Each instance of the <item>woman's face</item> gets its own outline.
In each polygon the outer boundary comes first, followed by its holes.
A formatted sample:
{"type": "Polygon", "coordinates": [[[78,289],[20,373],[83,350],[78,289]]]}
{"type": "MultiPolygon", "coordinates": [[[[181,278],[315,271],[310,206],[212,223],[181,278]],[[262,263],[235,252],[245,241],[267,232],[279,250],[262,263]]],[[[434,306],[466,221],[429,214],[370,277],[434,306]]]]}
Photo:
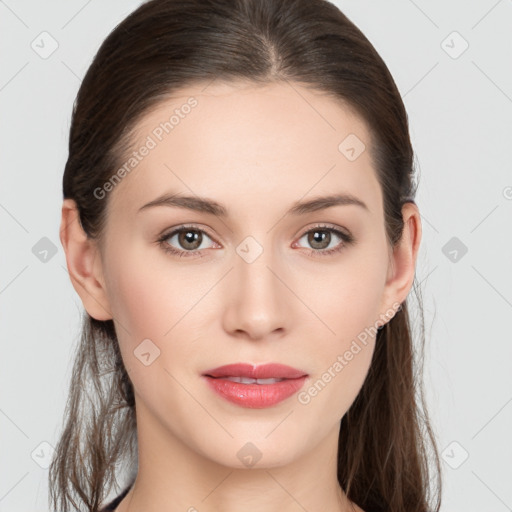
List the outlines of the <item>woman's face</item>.
{"type": "Polygon", "coordinates": [[[103,302],[114,319],[123,358],[134,387],[140,440],[145,433],[172,446],[184,446],[202,456],[226,466],[244,467],[248,454],[270,468],[293,461],[338,432],[341,419],[355,399],[367,375],[375,344],[375,328],[389,320],[408,291],[390,286],[392,252],[386,241],[382,193],[369,155],[369,133],[361,120],[330,97],[292,83],[259,87],[213,83],[206,87],[191,87],[158,106],[139,123],[133,154],[127,155],[120,183],[103,187],[96,195],[108,202],[108,221],[101,253],[101,280],[105,294],[103,302]],[[207,370],[232,363],[282,363],[308,375],[300,390],[280,402],[265,406],[257,402],[234,403],[217,394],[203,375],[207,370]],[[296,208],[298,203],[347,194],[358,201],[304,208],[296,208]],[[144,206],[164,195],[193,198],[178,205],[172,203],[144,206]],[[199,207],[200,201],[214,201],[224,212],[199,207]],[[185,225],[184,233],[172,233],[185,225]]]}

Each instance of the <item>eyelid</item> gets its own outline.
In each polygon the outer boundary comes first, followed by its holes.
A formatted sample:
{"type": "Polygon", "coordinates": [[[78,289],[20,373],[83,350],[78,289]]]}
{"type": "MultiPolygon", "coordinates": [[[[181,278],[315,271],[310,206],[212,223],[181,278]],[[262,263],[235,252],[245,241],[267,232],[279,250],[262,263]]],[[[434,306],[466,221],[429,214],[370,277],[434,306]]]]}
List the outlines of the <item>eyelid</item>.
{"type": "Polygon", "coordinates": [[[160,236],[159,234],[159,238],[165,237],[166,238],[170,237],[172,234],[176,234],[177,232],[182,231],[188,229],[200,231],[205,233],[211,238],[215,241],[215,236],[210,233],[209,228],[204,227],[203,225],[193,224],[180,224],[176,226],[165,230],[164,230],[160,236]]]}
{"type": "Polygon", "coordinates": [[[351,234],[347,229],[337,225],[328,223],[324,223],[320,222],[313,225],[313,226],[306,228],[299,233],[302,233],[296,237],[301,238],[306,234],[315,229],[319,229],[332,230],[340,233],[348,238],[353,238],[351,234]]]}

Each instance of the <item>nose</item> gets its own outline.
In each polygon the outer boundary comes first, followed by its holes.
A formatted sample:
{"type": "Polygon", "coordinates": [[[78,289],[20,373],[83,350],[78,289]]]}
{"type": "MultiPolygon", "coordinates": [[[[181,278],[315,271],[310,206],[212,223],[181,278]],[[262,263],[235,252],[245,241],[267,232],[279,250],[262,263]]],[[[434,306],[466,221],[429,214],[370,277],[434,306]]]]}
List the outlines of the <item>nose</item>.
{"type": "Polygon", "coordinates": [[[263,250],[254,260],[247,256],[252,250],[254,255],[255,247],[249,247],[248,251],[239,250],[234,258],[234,266],[225,282],[223,292],[225,300],[223,310],[223,328],[230,334],[237,337],[257,340],[270,337],[282,337],[289,329],[292,321],[294,321],[293,310],[294,296],[287,283],[291,278],[280,264],[278,256],[274,257],[271,250],[263,250]]]}

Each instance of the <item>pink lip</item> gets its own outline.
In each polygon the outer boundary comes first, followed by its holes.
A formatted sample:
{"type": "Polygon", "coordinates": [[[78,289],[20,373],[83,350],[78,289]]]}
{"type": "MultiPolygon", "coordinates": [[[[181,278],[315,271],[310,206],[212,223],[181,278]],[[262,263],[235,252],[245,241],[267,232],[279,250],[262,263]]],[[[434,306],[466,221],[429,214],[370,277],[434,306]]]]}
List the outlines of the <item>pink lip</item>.
{"type": "Polygon", "coordinates": [[[205,371],[203,375],[217,378],[220,377],[245,377],[257,379],[274,378],[297,379],[308,374],[305,372],[282,364],[272,363],[255,366],[245,363],[239,363],[221,366],[217,368],[205,371]]]}
{"type": "Polygon", "coordinates": [[[272,406],[286,399],[298,391],[304,384],[308,376],[305,372],[280,364],[268,364],[255,367],[249,364],[233,364],[206,371],[203,375],[211,389],[230,402],[248,408],[263,408],[272,406]],[[222,377],[247,377],[257,379],[275,378],[284,380],[271,384],[244,384],[230,381],[222,377]]]}

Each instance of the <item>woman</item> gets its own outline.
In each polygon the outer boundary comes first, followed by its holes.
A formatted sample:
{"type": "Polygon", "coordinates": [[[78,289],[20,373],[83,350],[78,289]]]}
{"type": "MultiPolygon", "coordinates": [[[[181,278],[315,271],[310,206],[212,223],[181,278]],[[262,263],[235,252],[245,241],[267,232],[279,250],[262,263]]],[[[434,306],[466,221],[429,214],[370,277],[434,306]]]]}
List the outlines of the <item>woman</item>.
{"type": "Polygon", "coordinates": [[[423,400],[407,307],[421,236],[420,215],[414,200],[413,154],[405,109],[389,70],[365,36],[335,6],[322,0],[269,0],[203,1],[151,0],[132,12],[104,41],[82,82],[73,111],[67,164],[64,173],[61,236],[70,277],[86,311],[71,384],[64,429],[50,471],[50,497],[55,509],[138,511],[217,510],[413,512],[440,510],[440,461],[423,400]],[[133,475],[115,500],[104,504],[122,466],[133,475]],[[431,493],[428,440],[431,444],[438,491],[431,493]]]}

